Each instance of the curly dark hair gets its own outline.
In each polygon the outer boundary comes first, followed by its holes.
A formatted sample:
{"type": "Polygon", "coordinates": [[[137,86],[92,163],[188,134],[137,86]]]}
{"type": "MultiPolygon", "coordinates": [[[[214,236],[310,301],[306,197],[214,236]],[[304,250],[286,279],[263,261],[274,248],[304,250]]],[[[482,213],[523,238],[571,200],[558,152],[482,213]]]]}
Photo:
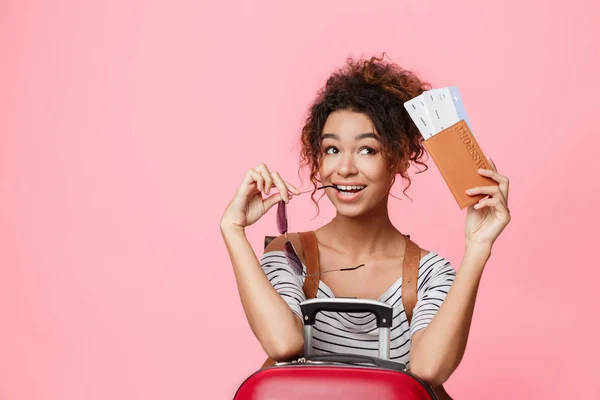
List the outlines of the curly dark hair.
{"type": "MultiPolygon", "coordinates": [[[[345,110],[363,113],[371,119],[382,140],[382,155],[390,166],[390,172],[398,174],[408,182],[402,193],[410,187],[411,180],[406,173],[411,161],[425,168],[417,173],[427,171],[427,165],[421,160],[426,151],[422,144],[423,138],[418,129],[408,114],[403,103],[430,89],[431,85],[421,80],[413,73],[392,62],[383,62],[385,53],[380,57],[372,57],[367,60],[363,58],[355,61],[351,57],[347,59],[346,64],[329,77],[324,87],[320,89],[311,107],[302,130],[301,141],[300,168],[310,166],[310,179],[316,189],[318,182],[317,175],[322,157],[321,136],[327,118],[334,111],[345,110]]],[[[311,196],[317,207],[313,192],[311,196]]]]}

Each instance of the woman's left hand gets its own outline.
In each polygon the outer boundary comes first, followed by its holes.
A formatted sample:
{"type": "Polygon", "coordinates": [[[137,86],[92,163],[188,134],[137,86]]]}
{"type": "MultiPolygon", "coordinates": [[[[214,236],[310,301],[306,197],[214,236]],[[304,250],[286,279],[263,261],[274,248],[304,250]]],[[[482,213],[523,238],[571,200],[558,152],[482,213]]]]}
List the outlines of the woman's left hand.
{"type": "Polygon", "coordinates": [[[467,212],[465,232],[466,238],[466,247],[473,246],[480,247],[491,250],[492,245],[500,234],[511,220],[508,204],[509,180],[498,172],[494,162],[488,157],[492,170],[483,169],[479,171],[480,175],[490,178],[497,182],[500,185],[485,186],[477,187],[467,190],[467,194],[472,195],[483,194],[488,196],[473,205],[469,206],[467,212]]]}

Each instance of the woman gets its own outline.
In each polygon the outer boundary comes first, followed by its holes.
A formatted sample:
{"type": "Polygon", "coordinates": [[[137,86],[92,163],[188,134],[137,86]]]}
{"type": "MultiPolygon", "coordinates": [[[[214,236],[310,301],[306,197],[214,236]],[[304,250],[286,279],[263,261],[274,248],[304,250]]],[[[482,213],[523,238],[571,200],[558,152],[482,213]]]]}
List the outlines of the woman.
{"type": "MultiPolygon", "coordinates": [[[[410,72],[380,58],[356,61],[349,60],[347,65],[332,75],[315,100],[302,132],[302,164],[310,167],[312,184],[333,185],[323,189],[337,211],[333,220],[316,230],[321,271],[334,271],[321,274],[317,297],[353,297],[383,301],[395,306],[391,338],[391,358],[409,365],[411,372],[434,386],[444,383],[458,366],[464,354],[480,279],[494,243],[511,219],[507,204],[509,183],[490,160],[493,170],[480,170],[480,174],[496,181],[499,185],[469,189],[469,195],[483,194],[488,196],[467,209],[464,254],[458,273],[443,257],[432,251],[422,250],[419,269],[418,298],[410,327],[400,299],[401,276],[406,237],[391,223],[388,212],[388,195],[397,175],[411,184],[406,171],[412,163],[426,166],[421,160],[425,152],[422,137],[403,107],[403,103],[431,88],[410,72]],[[339,268],[361,265],[365,266],[341,272],[339,268]]],[[[282,199],[286,204],[301,192],[263,163],[248,172],[221,220],[221,231],[231,258],[242,304],[251,328],[268,356],[276,360],[287,359],[301,353],[304,341],[299,303],[304,300],[301,280],[283,256],[284,236],[271,241],[259,263],[245,235],[244,229],[255,222],[282,199]],[[269,194],[274,187],[279,192],[269,194]]],[[[323,313],[314,326],[313,353],[352,352],[377,356],[377,331],[373,318],[365,314],[323,313]]],[[[301,243],[296,234],[287,234],[298,254],[302,254],[301,243]]]]}

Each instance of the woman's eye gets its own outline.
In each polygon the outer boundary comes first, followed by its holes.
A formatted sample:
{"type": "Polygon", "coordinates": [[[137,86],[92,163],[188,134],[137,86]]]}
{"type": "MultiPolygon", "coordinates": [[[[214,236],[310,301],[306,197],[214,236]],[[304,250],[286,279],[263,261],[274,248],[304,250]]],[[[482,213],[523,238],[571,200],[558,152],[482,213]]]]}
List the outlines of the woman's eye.
{"type": "Polygon", "coordinates": [[[332,146],[325,148],[324,152],[327,154],[336,154],[338,153],[338,149],[332,146]]]}
{"type": "Polygon", "coordinates": [[[367,147],[362,147],[359,153],[362,154],[374,154],[376,153],[374,149],[367,147]]]}

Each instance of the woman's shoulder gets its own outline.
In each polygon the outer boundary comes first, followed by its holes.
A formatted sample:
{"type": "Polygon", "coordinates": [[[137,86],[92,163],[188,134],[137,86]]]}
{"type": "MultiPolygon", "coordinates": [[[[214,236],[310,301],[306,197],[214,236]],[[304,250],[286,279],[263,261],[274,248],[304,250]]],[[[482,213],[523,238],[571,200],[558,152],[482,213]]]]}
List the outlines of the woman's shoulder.
{"type": "Polygon", "coordinates": [[[434,250],[430,250],[425,248],[420,248],[421,263],[422,263],[435,260],[436,261],[442,261],[447,262],[443,255],[440,254],[434,250]]]}
{"type": "MultiPolygon", "coordinates": [[[[421,264],[434,261],[441,262],[439,261],[447,262],[447,260],[440,254],[434,250],[431,250],[427,248],[422,247],[417,243],[413,241],[419,248],[420,250],[420,256],[421,264]]],[[[406,237],[411,241],[410,236],[406,237]]]]}
{"type": "Polygon", "coordinates": [[[431,275],[452,275],[456,273],[455,269],[451,262],[442,255],[434,251],[426,249],[421,249],[421,258],[419,267],[420,273],[419,272],[420,278],[431,275]]]}
{"type": "Polygon", "coordinates": [[[429,250],[422,248],[420,248],[420,259],[425,261],[426,257],[436,254],[435,253],[429,250]]]}

